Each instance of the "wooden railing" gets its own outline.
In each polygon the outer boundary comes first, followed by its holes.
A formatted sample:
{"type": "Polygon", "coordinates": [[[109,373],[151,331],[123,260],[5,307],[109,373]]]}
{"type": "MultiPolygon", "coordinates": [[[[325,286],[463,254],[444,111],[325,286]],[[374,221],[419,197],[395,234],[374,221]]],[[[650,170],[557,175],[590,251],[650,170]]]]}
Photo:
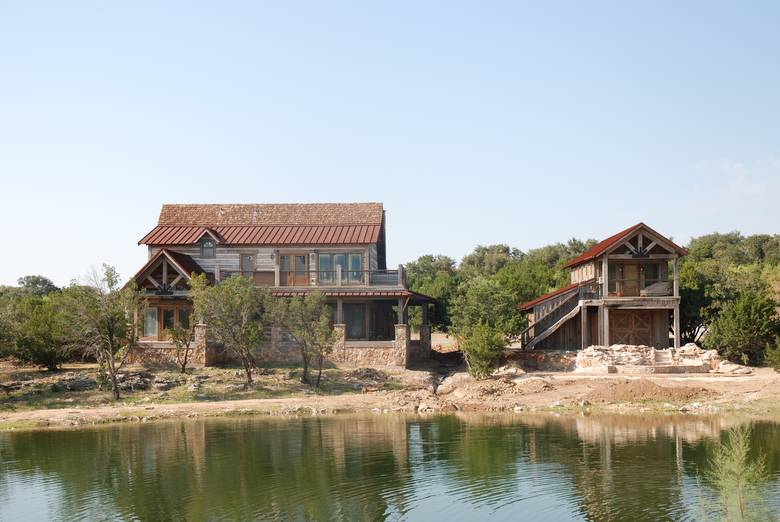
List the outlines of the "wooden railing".
{"type": "Polygon", "coordinates": [[[574,310],[579,304],[580,300],[598,299],[601,295],[600,285],[596,282],[581,285],[581,286],[567,298],[554,307],[546,314],[540,318],[536,319],[535,322],[524,330],[521,335],[521,344],[524,348],[536,337],[546,331],[564,317],[574,310]]]}
{"type": "Polygon", "coordinates": [[[406,283],[402,270],[341,270],[339,266],[337,270],[279,271],[279,286],[318,286],[322,287],[345,286],[398,286],[405,287],[406,283]]]}
{"type": "Polygon", "coordinates": [[[609,296],[622,297],[632,297],[669,296],[673,295],[673,288],[672,281],[664,279],[613,279],[609,281],[609,296]]]}

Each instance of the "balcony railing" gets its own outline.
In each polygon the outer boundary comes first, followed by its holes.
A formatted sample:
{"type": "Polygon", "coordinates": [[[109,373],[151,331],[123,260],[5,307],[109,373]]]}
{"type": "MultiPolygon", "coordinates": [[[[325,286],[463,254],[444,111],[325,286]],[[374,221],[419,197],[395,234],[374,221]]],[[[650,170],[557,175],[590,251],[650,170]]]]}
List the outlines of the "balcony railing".
{"type": "Polygon", "coordinates": [[[665,279],[611,279],[609,282],[609,290],[608,295],[615,297],[640,297],[669,296],[673,295],[673,282],[665,279]]]}
{"type": "Polygon", "coordinates": [[[306,286],[335,287],[340,286],[383,286],[402,287],[406,286],[403,270],[331,270],[279,271],[279,286],[295,286],[299,287],[306,286]]]}

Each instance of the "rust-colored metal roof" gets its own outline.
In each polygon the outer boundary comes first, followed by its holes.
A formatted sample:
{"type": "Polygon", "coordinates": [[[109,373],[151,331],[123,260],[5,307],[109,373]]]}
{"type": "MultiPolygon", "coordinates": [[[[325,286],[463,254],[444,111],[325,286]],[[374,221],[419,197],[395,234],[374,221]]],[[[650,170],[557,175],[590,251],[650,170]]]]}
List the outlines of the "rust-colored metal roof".
{"type": "Polygon", "coordinates": [[[614,246],[618,244],[632,234],[642,228],[654,235],[662,239],[672,247],[680,255],[687,255],[687,250],[677,245],[645,224],[640,222],[598,243],[578,256],[568,262],[565,266],[571,268],[586,262],[590,261],[604,253],[614,246]]]}
{"type": "Polygon", "coordinates": [[[538,304],[556,296],[563,294],[580,286],[589,283],[593,281],[593,279],[580,283],[573,283],[548,293],[542,295],[532,300],[527,302],[520,305],[520,309],[523,311],[529,310],[538,304]]]}
{"type": "Polygon", "coordinates": [[[222,244],[232,245],[307,245],[342,244],[370,244],[379,241],[381,225],[372,225],[310,226],[218,226],[209,228],[201,226],[176,226],[158,225],[140,240],[138,244],[165,246],[195,244],[207,230],[216,234],[222,244]]]}

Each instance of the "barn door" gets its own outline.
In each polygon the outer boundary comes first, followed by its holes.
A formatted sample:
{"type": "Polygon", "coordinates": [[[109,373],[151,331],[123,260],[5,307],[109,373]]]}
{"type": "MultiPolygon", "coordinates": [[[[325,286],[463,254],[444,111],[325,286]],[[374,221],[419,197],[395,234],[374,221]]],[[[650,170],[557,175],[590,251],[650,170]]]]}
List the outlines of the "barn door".
{"type": "Polygon", "coordinates": [[[653,346],[652,325],[652,312],[644,310],[612,310],[609,315],[610,337],[610,344],[619,344],[642,345],[653,346]]]}

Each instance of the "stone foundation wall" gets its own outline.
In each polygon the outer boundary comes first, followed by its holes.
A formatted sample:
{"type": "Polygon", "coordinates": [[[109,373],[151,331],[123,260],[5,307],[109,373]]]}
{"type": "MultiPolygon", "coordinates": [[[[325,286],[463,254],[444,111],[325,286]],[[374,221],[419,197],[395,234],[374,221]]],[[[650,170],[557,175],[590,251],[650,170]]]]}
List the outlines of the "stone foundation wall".
{"type": "Polygon", "coordinates": [[[525,371],[572,371],[575,369],[577,360],[577,352],[571,351],[531,350],[527,351],[512,352],[508,357],[508,361],[516,364],[525,371]]]}
{"type": "Polygon", "coordinates": [[[691,371],[708,371],[717,369],[722,361],[715,350],[706,351],[694,344],[688,344],[677,350],[672,348],[661,350],[642,345],[624,345],[620,344],[608,346],[591,346],[577,353],[576,369],[580,371],[620,372],[623,367],[645,367],[660,368],[670,373],[675,373],[675,369],[691,371]]]}
{"type": "MultiPolygon", "coordinates": [[[[421,341],[410,342],[409,325],[396,325],[396,337],[395,341],[377,342],[345,341],[345,325],[337,324],[333,326],[338,336],[328,361],[332,363],[344,364],[360,367],[383,366],[396,366],[405,367],[410,359],[417,360],[427,359],[430,354],[430,342],[426,345],[421,341]]],[[[278,327],[271,327],[266,333],[266,342],[252,352],[258,363],[296,364],[301,362],[300,349],[297,343],[289,333],[278,327]]],[[[233,356],[213,340],[208,339],[206,325],[197,325],[188,364],[195,366],[206,366],[238,362],[233,356]]],[[[173,345],[169,342],[141,342],[129,355],[129,362],[149,366],[169,366],[177,364],[173,345]]]]}

